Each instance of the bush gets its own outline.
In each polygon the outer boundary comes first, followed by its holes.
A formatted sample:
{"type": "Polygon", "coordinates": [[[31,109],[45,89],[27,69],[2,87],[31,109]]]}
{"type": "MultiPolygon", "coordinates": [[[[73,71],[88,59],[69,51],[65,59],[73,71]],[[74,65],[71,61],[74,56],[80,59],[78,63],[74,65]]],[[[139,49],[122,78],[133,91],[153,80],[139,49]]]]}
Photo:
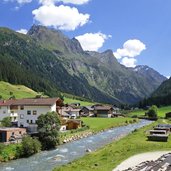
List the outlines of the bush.
{"type": "Polygon", "coordinates": [[[138,116],[137,115],[133,115],[132,118],[138,118],[138,116]]]}
{"type": "Polygon", "coordinates": [[[157,118],[158,113],[158,109],[156,105],[154,105],[150,107],[147,113],[146,113],[149,118],[157,118]]]}
{"type": "Polygon", "coordinates": [[[33,138],[29,136],[25,136],[25,138],[24,136],[22,140],[21,147],[17,149],[19,150],[18,153],[23,157],[28,157],[39,152],[41,149],[41,143],[35,138],[33,138]]]}
{"type": "Polygon", "coordinates": [[[3,127],[11,127],[12,126],[11,119],[10,117],[6,117],[2,119],[1,124],[3,127]]]}

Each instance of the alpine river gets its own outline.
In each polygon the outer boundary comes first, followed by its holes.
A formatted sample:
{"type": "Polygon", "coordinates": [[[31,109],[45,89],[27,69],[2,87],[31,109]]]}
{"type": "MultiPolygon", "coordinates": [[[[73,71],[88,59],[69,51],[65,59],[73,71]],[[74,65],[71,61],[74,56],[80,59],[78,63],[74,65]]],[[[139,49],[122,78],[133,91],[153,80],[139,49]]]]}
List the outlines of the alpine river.
{"type": "Polygon", "coordinates": [[[142,119],[139,123],[131,124],[132,125],[123,126],[111,129],[88,137],[59,146],[57,149],[49,151],[44,151],[37,154],[28,158],[19,159],[15,160],[5,163],[0,163],[0,171],[50,171],[55,167],[65,164],[66,164],[85,155],[86,153],[86,149],[90,149],[93,151],[105,145],[110,143],[115,140],[127,135],[136,129],[138,129],[151,123],[151,121],[143,120],[142,119]]]}

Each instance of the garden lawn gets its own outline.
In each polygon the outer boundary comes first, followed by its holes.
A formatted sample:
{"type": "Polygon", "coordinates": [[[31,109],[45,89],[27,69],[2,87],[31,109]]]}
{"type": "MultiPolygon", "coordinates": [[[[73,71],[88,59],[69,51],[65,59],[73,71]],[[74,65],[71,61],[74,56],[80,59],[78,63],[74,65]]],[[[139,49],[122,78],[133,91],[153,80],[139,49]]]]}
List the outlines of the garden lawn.
{"type": "MultiPolygon", "coordinates": [[[[168,106],[164,107],[158,108],[158,116],[161,117],[165,117],[165,114],[169,112],[171,112],[171,106],[168,106]]],[[[146,114],[144,113],[148,111],[143,110],[134,110],[136,111],[131,111],[128,115],[128,116],[132,116],[137,115],[138,116],[146,114]]]]}
{"type": "Polygon", "coordinates": [[[159,120],[161,121],[156,121],[156,122],[139,130],[135,131],[127,136],[118,141],[112,143],[94,152],[90,153],[83,157],[67,165],[54,169],[54,171],[84,171],[96,171],[94,170],[103,171],[110,171],[123,161],[132,156],[136,154],[142,153],[144,152],[164,150],[171,150],[171,136],[169,137],[168,142],[157,142],[147,141],[146,135],[147,131],[148,130],[152,129],[153,126],[160,123],[167,122],[166,120],[159,120]]]}

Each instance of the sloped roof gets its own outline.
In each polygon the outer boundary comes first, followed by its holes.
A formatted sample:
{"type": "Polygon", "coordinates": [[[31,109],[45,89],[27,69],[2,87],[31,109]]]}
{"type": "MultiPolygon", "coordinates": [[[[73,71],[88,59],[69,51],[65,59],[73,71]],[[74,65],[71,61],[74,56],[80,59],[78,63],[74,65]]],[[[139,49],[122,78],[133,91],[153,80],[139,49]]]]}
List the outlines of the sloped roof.
{"type": "Polygon", "coordinates": [[[57,102],[60,99],[58,98],[31,98],[33,99],[29,98],[31,99],[20,99],[6,100],[2,102],[0,102],[0,106],[13,106],[17,105],[16,106],[18,105],[23,106],[21,105],[26,106],[50,106],[57,102]]]}
{"type": "Polygon", "coordinates": [[[97,110],[109,110],[114,109],[110,106],[95,106],[94,109],[97,110]]]}
{"type": "Polygon", "coordinates": [[[70,106],[68,107],[62,107],[62,110],[65,112],[78,112],[82,109],[77,108],[73,108],[70,106]]]}
{"type": "Polygon", "coordinates": [[[86,108],[90,111],[93,111],[95,109],[91,106],[85,106],[81,109],[86,108]]]}

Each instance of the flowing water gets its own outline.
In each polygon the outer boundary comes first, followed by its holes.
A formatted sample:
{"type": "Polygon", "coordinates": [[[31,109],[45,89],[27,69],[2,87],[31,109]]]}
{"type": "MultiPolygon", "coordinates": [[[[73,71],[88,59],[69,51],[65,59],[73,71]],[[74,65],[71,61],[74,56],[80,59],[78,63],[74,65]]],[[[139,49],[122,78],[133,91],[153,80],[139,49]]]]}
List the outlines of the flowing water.
{"type": "Polygon", "coordinates": [[[143,120],[142,119],[139,123],[131,124],[132,125],[123,126],[111,129],[98,134],[87,137],[79,140],[62,145],[61,145],[56,149],[49,151],[44,151],[37,154],[28,158],[19,159],[15,160],[5,163],[0,163],[0,171],[50,171],[55,167],[65,164],[66,164],[85,155],[86,153],[86,149],[90,149],[92,151],[96,150],[105,145],[110,143],[115,140],[124,136],[125,136],[133,131],[151,123],[151,121],[143,120]]]}

